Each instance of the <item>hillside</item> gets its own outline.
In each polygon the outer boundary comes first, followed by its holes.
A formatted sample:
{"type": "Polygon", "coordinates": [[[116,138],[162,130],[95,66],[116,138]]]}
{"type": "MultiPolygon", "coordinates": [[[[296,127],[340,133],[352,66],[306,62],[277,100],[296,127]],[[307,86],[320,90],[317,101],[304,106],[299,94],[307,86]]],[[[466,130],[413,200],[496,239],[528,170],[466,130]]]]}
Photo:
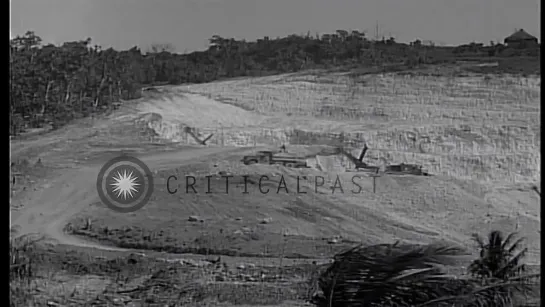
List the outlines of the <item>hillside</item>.
{"type": "Polygon", "coordinates": [[[300,306],[317,292],[316,278],[339,252],[358,245],[400,242],[417,246],[435,242],[461,247],[466,254],[444,269],[458,279],[468,278],[466,268],[480,254],[470,236],[475,233],[486,235],[495,229],[507,234],[515,231],[526,239],[521,246],[527,248],[524,261],[532,272],[540,269],[540,193],[540,123],[540,76],[506,72],[513,58],[501,57],[502,47],[467,46],[440,48],[397,44],[393,41],[373,42],[373,50],[348,47],[371,43],[354,32],[349,38],[316,38],[292,36],[282,39],[244,43],[215,37],[209,51],[180,56],[165,52],[142,56],[139,50],[122,51],[87,49],[88,41],[60,47],[19,46],[12,60],[21,65],[12,84],[12,115],[19,115],[28,128],[52,121],[53,131],[16,134],[11,139],[11,223],[19,235],[42,235],[47,240],[31,248],[10,247],[11,269],[24,277],[21,283],[10,282],[10,295],[22,305],[50,305],[203,306],[300,306]],[[97,178],[102,165],[123,153],[140,158],[151,170],[155,188],[149,202],[139,211],[124,214],[108,209],[97,195],[97,178]],[[303,157],[309,168],[294,168],[287,165],[243,164],[241,158],[261,150],[278,151],[284,144],[287,156],[303,157]],[[338,148],[357,156],[365,143],[370,147],[363,161],[380,169],[376,180],[354,169],[355,165],[338,148]],[[402,163],[421,166],[432,176],[387,174],[384,168],[402,163]],[[305,61],[295,55],[291,42],[303,43],[305,61]],[[373,65],[366,66],[354,59],[380,54],[373,65]],[[197,192],[189,192],[185,179],[194,178],[197,192]],[[278,53],[266,59],[257,51],[267,49],[278,53]],[[263,76],[246,77],[255,67],[263,76]],[[51,58],[67,60],[58,66],[51,58]],[[59,66],[73,74],[60,74],[59,66]],[[38,71],[39,63],[50,66],[38,71]],[[490,51],[483,60],[482,49],[490,51]],[[78,60],[71,56],[80,51],[78,60]]]}

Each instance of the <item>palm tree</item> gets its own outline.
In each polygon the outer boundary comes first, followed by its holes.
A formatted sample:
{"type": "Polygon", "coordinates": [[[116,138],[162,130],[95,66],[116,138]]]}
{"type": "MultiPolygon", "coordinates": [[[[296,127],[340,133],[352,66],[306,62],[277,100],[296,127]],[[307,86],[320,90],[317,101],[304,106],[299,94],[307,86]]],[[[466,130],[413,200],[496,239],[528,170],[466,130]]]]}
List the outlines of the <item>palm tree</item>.
{"type": "MultiPolygon", "coordinates": [[[[425,246],[409,245],[383,244],[364,247],[359,246],[335,256],[334,262],[320,277],[318,282],[323,294],[315,297],[314,302],[317,306],[329,307],[342,306],[350,307],[355,306],[417,306],[438,298],[470,293],[472,288],[468,286],[469,282],[446,275],[441,270],[442,265],[454,264],[455,258],[451,257],[464,254],[462,250],[457,248],[443,245],[429,245],[425,246]]],[[[433,306],[452,306],[452,302],[439,302],[433,306]]]]}
{"type": "Polygon", "coordinates": [[[493,231],[489,233],[486,243],[478,234],[473,234],[472,239],[478,244],[480,251],[480,255],[479,259],[474,260],[468,268],[470,274],[483,280],[486,280],[491,278],[503,280],[518,276],[525,271],[526,267],[521,261],[527,252],[527,248],[521,248],[521,244],[525,238],[519,238],[515,240],[517,233],[511,233],[506,237],[499,231],[493,231]]]}
{"type": "MultiPolygon", "coordinates": [[[[318,284],[322,293],[313,297],[313,303],[320,307],[332,307],[343,306],[347,307],[402,306],[434,307],[451,306],[477,307],[510,306],[520,298],[516,295],[531,293],[532,284],[520,283],[522,277],[525,281],[531,276],[502,279],[486,279],[490,282],[483,283],[481,279],[464,278],[447,275],[442,270],[444,266],[456,265],[458,256],[465,254],[461,249],[442,244],[420,245],[402,245],[397,243],[375,245],[366,247],[358,246],[335,256],[334,261],[318,278],[318,284]]],[[[500,268],[508,267],[512,269],[497,269],[496,272],[505,272],[506,276],[512,276],[518,266],[500,265],[500,268]]],[[[492,242],[496,242],[498,237],[494,234],[492,242]]],[[[485,252],[481,255],[494,255],[485,252]]],[[[481,261],[483,263],[493,263],[481,261]]]]}
{"type": "Polygon", "coordinates": [[[488,235],[487,242],[477,234],[473,234],[472,238],[478,244],[480,251],[479,259],[474,260],[468,268],[468,272],[485,288],[494,288],[495,295],[501,300],[508,302],[517,301],[524,297],[535,294],[538,286],[533,280],[539,277],[539,274],[524,274],[527,268],[522,261],[526,254],[528,249],[520,247],[525,238],[516,238],[515,232],[509,234],[505,237],[500,231],[491,231],[488,235]]]}

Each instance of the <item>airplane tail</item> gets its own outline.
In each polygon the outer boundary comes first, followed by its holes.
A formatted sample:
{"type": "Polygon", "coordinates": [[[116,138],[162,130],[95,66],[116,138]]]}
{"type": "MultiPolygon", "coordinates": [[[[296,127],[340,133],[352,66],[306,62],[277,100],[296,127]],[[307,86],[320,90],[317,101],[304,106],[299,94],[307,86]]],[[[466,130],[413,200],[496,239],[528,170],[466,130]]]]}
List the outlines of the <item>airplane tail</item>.
{"type": "Polygon", "coordinates": [[[211,134],[203,140],[202,140],[201,144],[204,145],[206,145],[206,142],[214,135],[213,133],[211,134]]]}
{"type": "Polygon", "coordinates": [[[363,159],[366,153],[366,152],[368,149],[367,145],[365,144],[358,158],[358,161],[361,162],[362,162],[363,159]]]}
{"type": "Polygon", "coordinates": [[[206,142],[214,135],[213,133],[206,137],[205,139],[201,140],[194,132],[190,127],[186,127],[184,130],[185,130],[185,132],[192,136],[198,143],[202,145],[206,145],[206,142]]]}

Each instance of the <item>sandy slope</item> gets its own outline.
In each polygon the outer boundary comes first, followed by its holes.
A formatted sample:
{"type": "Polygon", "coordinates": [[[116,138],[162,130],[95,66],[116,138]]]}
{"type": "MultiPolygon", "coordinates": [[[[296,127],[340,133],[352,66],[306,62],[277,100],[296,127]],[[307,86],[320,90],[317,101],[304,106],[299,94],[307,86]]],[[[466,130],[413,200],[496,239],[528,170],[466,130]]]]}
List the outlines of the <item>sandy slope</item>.
{"type": "Polygon", "coordinates": [[[367,76],[358,79],[356,85],[344,74],[294,74],[278,76],[233,80],[203,84],[163,88],[164,94],[136,107],[141,114],[156,113],[162,117],[153,127],[160,137],[185,142],[180,126],[190,126],[200,130],[203,135],[215,133],[209,144],[224,146],[254,146],[258,144],[299,144],[332,143],[343,132],[346,141],[357,150],[364,139],[371,148],[367,157],[377,164],[383,159],[389,162],[405,162],[422,164],[432,173],[470,180],[484,181],[494,185],[505,183],[535,183],[540,177],[540,103],[539,78],[519,78],[511,76],[495,76],[486,82],[482,76],[452,77],[413,77],[390,75],[367,76]]]}
{"type": "MultiPolygon", "coordinates": [[[[382,115],[345,119],[335,112],[328,118],[310,116],[324,104],[338,100],[343,108],[353,107],[355,102],[339,95],[344,85],[316,85],[316,80],[286,80],[286,75],[265,78],[224,82],[175,88],[165,88],[160,97],[136,102],[132,107],[80,129],[69,128],[16,145],[12,151],[16,156],[34,155],[53,165],[64,165],[70,168],[58,170],[45,185],[25,193],[23,210],[12,213],[13,224],[21,226],[21,233],[41,232],[65,244],[107,248],[63,234],[62,228],[71,218],[83,212],[114,227],[132,226],[169,228],[181,239],[193,240],[200,229],[184,233],[184,221],[174,218],[197,214],[210,217],[210,224],[206,227],[235,230],[232,218],[241,215],[246,219],[256,221],[266,215],[273,217],[273,223],[264,231],[269,235],[283,233],[311,238],[327,237],[340,233],[356,241],[383,242],[400,238],[417,242],[443,239],[466,245],[472,232],[484,233],[490,229],[515,230],[528,237],[531,262],[539,262],[540,217],[539,200],[532,191],[510,191],[512,184],[522,178],[534,179],[540,176],[539,164],[540,158],[535,137],[539,133],[539,98],[535,92],[535,85],[528,85],[517,98],[499,86],[486,88],[476,83],[476,79],[460,80],[445,93],[440,81],[403,79],[382,76],[379,84],[360,101],[360,108],[372,111],[379,105],[389,115],[386,121],[382,115]],[[224,156],[240,151],[231,147],[212,147],[161,153],[140,154],[140,148],[149,146],[127,137],[128,130],[140,127],[133,123],[135,119],[150,113],[159,114],[160,121],[156,126],[144,124],[144,130],[151,128],[161,137],[175,139],[184,125],[203,129],[212,126],[225,126],[233,138],[247,138],[243,131],[256,131],[264,127],[279,129],[296,128],[323,132],[360,131],[373,147],[371,158],[406,159],[406,162],[439,161],[438,171],[453,175],[428,178],[386,177],[380,179],[378,193],[361,195],[310,195],[298,197],[287,195],[270,198],[259,196],[242,198],[234,194],[220,198],[180,199],[158,189],[154,201],[137,216],[120,216],[106,210],[89,206],[98,200],[95,189],[96,177],[104,158],[91,158],[82,164],[73,161],[109,150],[114,145],[125,144],[154,170],[165,170],[159,176],[163,181],[168,171],[195,172],[198,167],[205,173],[216,171],[205,159],[214,155],[213,163],[232,171],[242,166],[224,156]],[[414,151],[402,133],[414,130],[437,137],[424,154],[414,151]],[[501,191],[482,180],[478,183],[476,170],[483,169],[468,163],[468,156],[480,158],[489,178],[508,178],[501,191]],[[441,136],[447,126],[471,125],[474,134],[463,134],[458,130],[446,137],[441,136]],[[293,211],[314,214],[314,219],[304,219],[293,211]],[[477,102],[471,95],[489,97],[477,102]],[[512,99],[522,98],[524,103],[512,104],[512,99]],[[507,166],[499,171],[493,161],[507,166]],[[444,116],[459,117],[446,123],[444,116]],[[501,142],[504,136],[512,137],[509,142],[501,142]],[[456,175],[467,180],[452,179],[456,175]],[[523,148],[515,153],[513,147],[523,148]]],[[[266,173],[283,173],[292,179],[299,173],[283,168],[261,167],[255,170],[241,170],[266,173]]],[[[308,175],[336,176],[311,170],[308,175]]],[[[339,169],[339,165],[331,165],[331,170],[339,169]]],[[[345,180],[349,180],[349,174],[343,174],[345,180]]]]}

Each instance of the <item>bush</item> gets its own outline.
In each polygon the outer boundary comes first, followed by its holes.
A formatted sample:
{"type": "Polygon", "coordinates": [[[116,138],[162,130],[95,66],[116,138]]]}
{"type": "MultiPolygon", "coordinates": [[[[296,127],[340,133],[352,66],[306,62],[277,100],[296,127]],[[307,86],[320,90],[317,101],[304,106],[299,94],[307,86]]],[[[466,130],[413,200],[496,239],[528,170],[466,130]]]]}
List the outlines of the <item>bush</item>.
{"type": "MultiPolygon", "coordinates": [[[[457,263],[457,256],[464,254],[460,249],[443,245],[400,245],[396,244],[375,245],[366,247],[358,246],[335,256],[334,261],[320,276],[318,282],[321,293],[313,298],[313,303],[318,307],[387,306],[473,306],[477,307],[516,306],[517,302],[529,295],[534,295],[539,286],[530,280],[538,275],[518,276],[522,252],[515,255],[503,253],[504,259],[496,261],[505,265],[497,270],[496,275],[507,270],[514,274],[504,274],[504,279],[485,274],[476,279],[446,275],[442,268],[457,263]]],[[[480,259],[474,262],[469,270],[479,273],[484,272],[483,263],[488,267],[497,268],[492,262],[502,257],[488,256],[490,253],[483,252],[480,259]]],[[[504,241],[500,240],[500,247],[502,242],[510,242],[512,235],[504,241]]],[[[504,247],[516,246],[519,240],[512,245],[504,244],[504,247]]],[[[496,242],[497,234],[492,233],[491,235],[496,242]]],[[[483,243],[483,250],[490,247],[483,243]]]]}
{"type": "Polygon", "coordinates": [[[36,251],[36,243],[42,240],[41,238],[37,239],[27,235],[23,236],[16,236],[12,230],[10,237],[9,253],[10,255],[10,270],[9,274],[10,290],[10,306],[25,306],[27,301],[31,298],[32,279],[36,277],[36,265],[39,258],[38,254],[36,251]]]}

